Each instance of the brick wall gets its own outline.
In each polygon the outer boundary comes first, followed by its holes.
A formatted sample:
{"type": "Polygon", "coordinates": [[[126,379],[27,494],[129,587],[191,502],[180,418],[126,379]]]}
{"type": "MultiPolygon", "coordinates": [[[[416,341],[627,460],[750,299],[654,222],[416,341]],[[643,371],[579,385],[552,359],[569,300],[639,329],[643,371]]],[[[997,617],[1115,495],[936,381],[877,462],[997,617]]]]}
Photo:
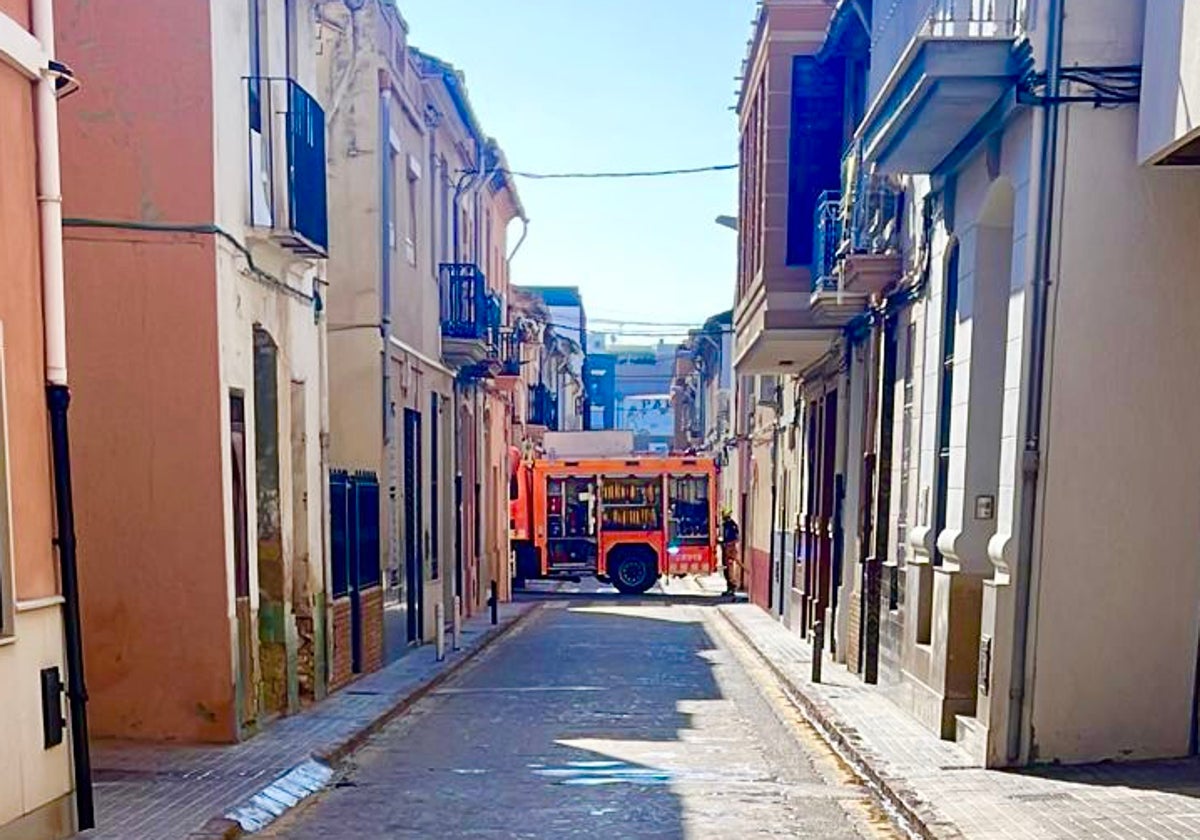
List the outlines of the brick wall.
{"type": "Polygon", "coordinates": [[[382,668],[384,655],[383,644],[383,591],[381,587],[375,587],[361,592],[362,637],[362,669],[365,674],[382,668]]]}
{"type": "Polygon", "coordinates": [[[329,684],[331,690],[335,690],[345,685],[353,678],[352,667],[351,606],[348,596],[334,600],[332,612],[333,654],[329,684]]]}

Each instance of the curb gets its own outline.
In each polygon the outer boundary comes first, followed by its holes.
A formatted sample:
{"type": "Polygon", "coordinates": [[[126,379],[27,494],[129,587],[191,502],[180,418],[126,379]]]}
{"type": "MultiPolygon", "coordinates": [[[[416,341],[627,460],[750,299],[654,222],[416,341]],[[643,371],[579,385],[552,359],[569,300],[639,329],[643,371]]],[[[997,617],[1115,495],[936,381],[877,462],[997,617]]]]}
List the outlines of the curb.
{"type": "Polygon", "coordinates": [[[317,792],[320,788],[292,792],[294,788],[286,780],[307,765],[317,764],[327,769],[331,777],[348,757],[388,724],[474,661],[496,642],[511,634],[543,611],[544,604],[536,603],[506,624],[487,629],[472,647],[432,676],[419,683],[385,710],[358,728],[349,736],[331,746],[314,751],[309,758],[293,767],[249,798],[225,808],[187,836],[191,840],[235,840],[255,833],[281,817],[317,792]],[[240,811],[257,824],[249,829],[229,815],[240,811]],[[282,784],[286,791],[282,797],[277,789],[282,784]]]}
{"type": "Polygon", "coordinates": [[[493,644],[522,626],[536,614],[540,613],[544,607],[544,603],[536,603],[507,624],[490,629],[483,634],[474,648],[416,687],[392,706],[342,742],[329,748],[315,752],[312,757],[335,768],[372,736],[398,716],[403,713],[469,664],[493,644]]]}
{"type": "Polygon", "coordinates": [[[862,738],[855,729],[844,722],[826,701],[813,697],[807,687],[766,655],[752,635],[722,607],[716,611],[730,628],[744,641],[787,689],[786,693],[820,735],[866,782],[887,808],[895,812],[908,833],[927,840],[948,840],[964,837],[953,823],[932,811],[931,807],[906,787],[904,780],[891,777],[877,767],[877,761],[864,746],[862,738]]]}

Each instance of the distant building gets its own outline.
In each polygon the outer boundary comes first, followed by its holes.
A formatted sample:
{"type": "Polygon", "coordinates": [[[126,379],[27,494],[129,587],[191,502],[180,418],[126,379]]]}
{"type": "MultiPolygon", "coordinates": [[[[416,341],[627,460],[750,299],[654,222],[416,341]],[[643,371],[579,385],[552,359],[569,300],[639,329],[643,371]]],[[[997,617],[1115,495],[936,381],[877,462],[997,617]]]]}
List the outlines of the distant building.
{"type": "Polygon", "coordinates": [[[584,373],[588,404],[587,428],[591,430],[610,430],[616,428],[616,373],[617,357],[610,353],[594,353],[589,351],[585,361],[584,373]]]}
{"type": "Polygon", "coordinates": [[[675,448],[680,449],[696,449],[718,454],[731,442],[731,403],[733,388],[732,363],[732,309],[708,319],[700,329],[693,330],[676,351],[675,376],[671,391],[675,414],[675,448]]]}
{"type": "Polygon", "coordinates": [[[586,316],[579,288],[571,286],[514,286],[512,305],[522,311],[529,320],[540,324],[543,351],[527,361],[531,370],[524,375],[530,380],[529,404],[525,419],[529,425],[557,431],[579,431],[584,429],[587,412],[587,397],[584,378],[587,340],[586,316]]]}

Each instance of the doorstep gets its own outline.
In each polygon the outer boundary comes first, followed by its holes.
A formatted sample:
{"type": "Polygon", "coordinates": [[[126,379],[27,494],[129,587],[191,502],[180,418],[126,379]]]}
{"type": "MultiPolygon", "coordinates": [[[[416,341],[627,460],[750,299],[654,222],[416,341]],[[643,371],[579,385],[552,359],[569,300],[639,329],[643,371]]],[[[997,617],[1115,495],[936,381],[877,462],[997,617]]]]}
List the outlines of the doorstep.
{"type": "Polygon", "coordinates": [[[232,745],[176,745],[99,741],[92,745],[98,828],[77,835],[88,840],[184,840],[188,838],[233,838],[262,827],[328,783],[339,764],[373,734],[476,657],[493,642],[516,628],[541,606],[535,603],[509,603],[500,605],[498,625],[491,625],[486,613],[464,622],[461,651],[447,650],[445,659],[438,663],[434,645],[423,646],[376,672],[364,676],[303,711],[280,719],[249,740],[232,745]]]}

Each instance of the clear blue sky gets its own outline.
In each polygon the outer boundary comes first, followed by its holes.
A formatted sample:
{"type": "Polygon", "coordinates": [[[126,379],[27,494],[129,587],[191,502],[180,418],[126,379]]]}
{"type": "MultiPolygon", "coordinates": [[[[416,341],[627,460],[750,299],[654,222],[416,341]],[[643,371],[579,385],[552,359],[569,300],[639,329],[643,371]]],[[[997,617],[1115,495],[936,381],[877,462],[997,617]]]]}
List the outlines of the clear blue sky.
{"type": "MultiPolygon", "coordinates": [[[[754,10],[754,0],[396,0],[410,27],[410,43],[464,70],[471,101],[486,131],[500,142],[513,169],[536,172],[646,170],[734,163],[737,159],[736,117],[730,110],[754,10]]],[[[732,306],[736,260],[736,233],[713,223],[716,216],[737,214],[735,171],[668,178],[602,181],[516,182],[531,222],[529,236],[512,265],[517,284],[580,285],[589,317],[619,317],[650,321],[700,321],[732,306]]]]}

